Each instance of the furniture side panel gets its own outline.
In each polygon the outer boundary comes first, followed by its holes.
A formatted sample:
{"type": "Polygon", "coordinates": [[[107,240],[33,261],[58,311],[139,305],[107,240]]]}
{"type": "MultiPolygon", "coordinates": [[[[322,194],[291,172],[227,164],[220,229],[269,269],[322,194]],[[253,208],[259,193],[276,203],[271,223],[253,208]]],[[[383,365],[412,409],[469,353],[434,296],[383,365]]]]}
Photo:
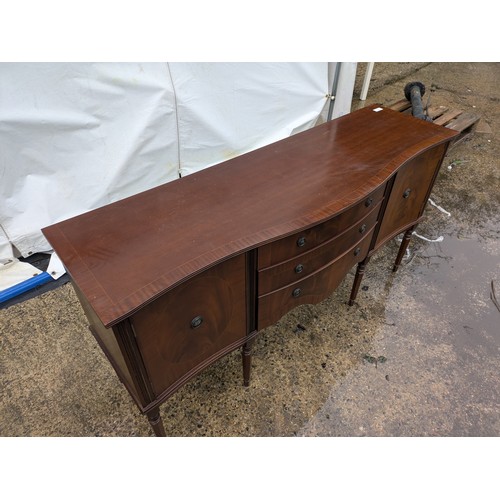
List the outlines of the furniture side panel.
{"type": "Polygon", "coordinates": [[[81,291],[74,282],[72,284],[89,323],[90,329],[104,353],[112,365],[121,381],[126,387],[137,402],[139,401],[139,397],[134,385],[133,378],[131,375],[122,352],[116,338],[115,333],[111,328],[106,328],[96,315],[81,291]]]}

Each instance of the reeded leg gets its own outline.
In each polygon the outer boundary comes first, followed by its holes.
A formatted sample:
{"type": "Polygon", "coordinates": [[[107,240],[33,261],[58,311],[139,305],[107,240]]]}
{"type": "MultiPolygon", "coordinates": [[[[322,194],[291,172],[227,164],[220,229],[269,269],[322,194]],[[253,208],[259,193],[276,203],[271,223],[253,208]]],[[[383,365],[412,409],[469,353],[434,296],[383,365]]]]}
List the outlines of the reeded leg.
{"type": "Polygon", "coordinates": [[[244,386],[248,387],[250,383],[251,365],[251,351],[254,340],[254,338],[243,345],[242,352],[243,374],[244,382],[244,386]]]}
{"type": "Polygon", "coordinates": [[[358,263],[357,269],[349,301],[348,300],[348,305],[351,306],[353,305],[357,295],[362,279],[364,275],[365,269],[371,257],[366,257],[362,262],[358,263]]]}
{"type": "Polygon", "coordinates": [[[154,432],[157,437],[166,437],[166,433],[163,424],[160,413],[158,408],[154,410],[147,414],[148,420],[154,432]]]}
{"type": "Polygon", "coordinates": [[[405,254],[409,244],[415,226],[413,226],[404,233],[404,236],[401,244],[399,250],[394,266],[392,271],[395,272],[397,271],[400,264],[405,254]]]}

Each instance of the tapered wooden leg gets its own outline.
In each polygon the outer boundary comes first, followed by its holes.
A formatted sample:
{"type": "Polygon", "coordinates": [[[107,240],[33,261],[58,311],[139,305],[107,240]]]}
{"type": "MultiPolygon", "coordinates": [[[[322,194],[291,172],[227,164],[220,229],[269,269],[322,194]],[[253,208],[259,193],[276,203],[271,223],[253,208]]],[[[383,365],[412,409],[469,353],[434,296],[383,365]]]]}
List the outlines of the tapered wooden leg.
{"type": "Polygon", "coordinates": [[[163,424],[160,414],[159,409],[156,409],[147,414],[148,420],[154,432],[157,437],[166,437],[166,433],[163,424]]]}
{"type": "Polygon", "coordinates": [[[362,279],[364,275],[365,269],[371,257],[366,257],[363,261],[358,264],[354,281],[349,301],[348,300],[348,305],[351,306],[353,305],[357,295],[362,279]]]}
{"type": "Polygon", "coordinates": [[[251,350],[255,339],[253,339],[246,342],[243,347],[242,352],[243,374],[244,382],[244,386],[248,387],[250,383],[251,367],[251,350]]]}
{"type": "Polygon", "coordinates": [[[413,227],[407,230],[404,234],[402,242],[400,246],[398,254],[393,268],[392,271],[395,272],[397,271],[400,264],[405,254],[409,244],[415,226],[413,226],[413,227]]]}

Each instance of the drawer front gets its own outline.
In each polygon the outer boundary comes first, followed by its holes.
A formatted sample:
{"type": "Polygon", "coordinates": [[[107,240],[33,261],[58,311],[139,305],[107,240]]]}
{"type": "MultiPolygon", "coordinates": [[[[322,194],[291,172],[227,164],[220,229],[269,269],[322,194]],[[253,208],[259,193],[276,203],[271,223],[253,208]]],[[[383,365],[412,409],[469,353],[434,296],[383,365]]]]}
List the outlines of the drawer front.
{"type": "Polygon", "coordinates": [[[410,161],[397,172],[387,205],[376,243],[376,248],[396,234],[416,221],[422,214],[447,145],[445,144],[433,148],[410,161]]]}
{"type": "Polygon", "coordinates": [[[141,354],[156,396],[160,394],[180,379],[196,372],[211,358],[216,360],[217,354],[235,342],[245,337],[246,332],[245,279],[245,255],[240,255],[216,266],[180,285],[137,312],[132,318],[132,322],[141,354]]]}
{"type": "Polygon", "coordinates": [[[259,270],[282,262],[309,251],[317,246],[334,237],[365,217],[383,198],[385,188],[385,184],[345,212],[325,222],[307,230],[299,232],[295,234],[264,246],[258,250],[258,266],[259,270]]]}
{"type": "Polygon", "coordinates": [[[363,238],[359,244],[352,247],[342,257],[310,276],[293,284],[258,298],[258,330],[262,329],[275,323],[290,310],[301,304],[316,304],[329,296],[344,278],[351,268],[366,257],[371,241],[372,231],[363,238]]]}
{"type": "Polygon", "coordinates": [[[336,259],[372,231],[376,223],[381,204],[380,201],[367,216],[356,224],[352,226],[337,237],[324,243],[313,249],[289,260],[262,270],[258,271],[258,294],[263,295],[277,289],[307,277],[336,259]]]}

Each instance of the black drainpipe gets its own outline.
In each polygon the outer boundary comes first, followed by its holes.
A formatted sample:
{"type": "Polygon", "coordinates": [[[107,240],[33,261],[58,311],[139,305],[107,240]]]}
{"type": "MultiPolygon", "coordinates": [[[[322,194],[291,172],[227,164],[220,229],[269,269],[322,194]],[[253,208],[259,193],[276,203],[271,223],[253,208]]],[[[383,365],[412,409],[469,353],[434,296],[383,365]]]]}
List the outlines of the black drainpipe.
{"type": "Polygon", "coordinates": [[[411,102],[412,106],[412,115],[417,118],[427,121],[433,121],[430,117],[424,113],[422,102],[422,97],[425,93],[425,87],[423,83],[419,82],[411,82],[406,85],[404,89],[404,93],[407,100],[411,102]]]}

